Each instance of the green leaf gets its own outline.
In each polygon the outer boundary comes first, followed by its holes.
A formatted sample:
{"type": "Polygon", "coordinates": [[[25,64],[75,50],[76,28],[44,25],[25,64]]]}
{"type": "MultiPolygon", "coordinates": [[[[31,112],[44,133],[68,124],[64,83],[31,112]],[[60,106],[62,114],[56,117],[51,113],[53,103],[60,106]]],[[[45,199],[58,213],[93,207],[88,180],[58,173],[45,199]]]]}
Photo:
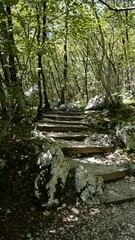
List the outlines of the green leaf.
{"type": "Polygon", "coordinates": [[[2,0],[2,3],[6,5],[7,6],[15,5],[18,4],[19,0],[2,0]]]}

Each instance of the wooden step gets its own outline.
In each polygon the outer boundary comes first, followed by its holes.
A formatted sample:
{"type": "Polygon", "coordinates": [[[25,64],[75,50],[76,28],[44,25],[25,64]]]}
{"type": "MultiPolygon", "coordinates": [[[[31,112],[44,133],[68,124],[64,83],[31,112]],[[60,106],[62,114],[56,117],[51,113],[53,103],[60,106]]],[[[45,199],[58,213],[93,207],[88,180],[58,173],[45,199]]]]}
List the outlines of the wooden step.
{"type": "Polygon", "coordinates": [[[124,170],[115,172],[103,174],[98,174],[103,178],[104,182],[112,181],[113,180],[117,180],[123,178],[127,176],[130,176],[130,171],[127,169],[124,170]]]}
{"type": "Polygon", "coordinates": [[[135,195],[133,196],[129,196],[124,198],[120,198],[118,199],[105,201],[105,204],[119,204],[127,202],[130,202],[135,200],[135,195]]]}
{"type": "Polygon", "coordinates": [[[41,131],[54,132],[66,132],[70,131],[74,132],[87,131],[89,130],[88,127],[81,125],[70,125],[66,124],[68,125],[64,124],[66,125],[62,124],[64,125],[60,124],[62,125],[58,124],[38,124],[37,126],[36,124],[36,129],[41,131]]]}
{"type": "Polygon", "coordinates": [[[69,146],[65,147],[66,146],[62,147],[62,151],[65,153],[80,154],[84,154],[99,153],[104,153],[113,152],[114,150],[114,148],[112,147],[100,147],[92,146],[94,147],[82,146],[78,146],[78,147],[76,146],[70,147],[71,146],[67,147],[69,146]]]}

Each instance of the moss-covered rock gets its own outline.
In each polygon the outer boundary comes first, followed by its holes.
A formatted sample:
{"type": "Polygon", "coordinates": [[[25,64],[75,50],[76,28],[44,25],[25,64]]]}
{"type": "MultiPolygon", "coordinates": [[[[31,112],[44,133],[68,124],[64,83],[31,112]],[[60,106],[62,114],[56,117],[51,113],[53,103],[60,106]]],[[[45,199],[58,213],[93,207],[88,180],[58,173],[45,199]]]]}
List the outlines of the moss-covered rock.
{"type": "Polygon", "coordinates": [[[122,126],[118,125],[116,128],[116,136],[125,144],[128,149],[135,149],[135,125],[131,123],[128,122],[128,123],[123,124],[122,126]]]}

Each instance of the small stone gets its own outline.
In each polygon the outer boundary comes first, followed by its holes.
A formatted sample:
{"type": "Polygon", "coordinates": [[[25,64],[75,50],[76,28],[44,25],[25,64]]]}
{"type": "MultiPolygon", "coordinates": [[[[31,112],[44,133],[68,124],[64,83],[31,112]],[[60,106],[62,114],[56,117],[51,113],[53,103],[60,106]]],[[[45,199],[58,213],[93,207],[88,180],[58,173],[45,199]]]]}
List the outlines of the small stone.
{"type": "Polygon", "coordinates": [[[0,159],[0,169],[3,169],[6,165],[6,160],[0,159]]]}
{"type": "Polygon", "coordinates": [[[33,240],[33,238],[31,234],[32,233],[28,233],[26,237],[30,240],[33,240]]]}
{"type": "Polygon", "coordinates": [[[62,208],[65,208],[67,206],[66,203],[63,203],[62,206],[62,208]]]}

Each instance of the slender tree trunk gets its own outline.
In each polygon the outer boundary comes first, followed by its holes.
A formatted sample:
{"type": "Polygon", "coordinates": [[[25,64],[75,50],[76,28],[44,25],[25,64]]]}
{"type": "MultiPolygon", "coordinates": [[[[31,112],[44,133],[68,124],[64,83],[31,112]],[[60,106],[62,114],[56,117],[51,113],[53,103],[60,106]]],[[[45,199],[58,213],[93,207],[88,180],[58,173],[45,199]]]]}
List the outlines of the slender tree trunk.
{"type": "Polygon", "coordinates": [[[44,108],[45,111],[50,109],[50,104],[48,98],[46,86],[46,81],[45,76],[43,70],[43,66],[41,66],[41,70],[43,85],[43,92],[45,105],[44,108]]]}
{"type": "Polygon", "coordinates": [[[3,72],[4,76],[5,84],[7,88],[7,90],[8,92],[11,86],[10,74],[9,70],[9,66],[8,62],[6,58],[6,54],[8,55],[10,48],[9,50],[9,45],[7,39],[8,41],[9,34],[7,23],[7,19],[8,15],[6,9],[5,9],[3,4],[1,2],[0,5],[0,9],[1,13],[0,20],[0,27],[1,35],[3,40],[3,44],[0,47],[0,59],[1,65],[3,72]]]}
{"type": "Polygon", "coordinates": [[[6,106],[5,95],[2,84],[2,77],[0,73],[0,98],[2,110],[2,117],[3,119],[7,119],[8,117],[7,109],[6,106]]]}
{"type": "MultiPolygon", "coordinates": [[[[125,40],[124,37],[122,41],[123,43],[123,47],[125,56],[126,64],[126,76],[127,80],[126,78],[127,84],[126,82],[127,88],[129,91],[130,89],[131,82],[130,73],[130,62],[128,56],[128,50],[127,50],[129,42],[129,37],[128,22],[129,21],[128,18],[129,18],[128,15],[128,11],[125,10],[125,22],[126,20],[125,29],[125,40]]],[[[126,9],[126,3],[124,0],[124,6],[126,9]]]]}
{"type": "Polygon", "coordinates": [[[13,26],[11,12],[11,8],[7,6],[6,9],[8,17],[8,30],[9,28],[8,35],[9,51],[9,64],[10,68],[9,68],[11,79],[13,86],[17,86],[17,76],[16,71],[15,60],[14,55],[15,57],[15,45],[13,33],[13,26]]]}
{"type": "MultiPolygon", "coordinates": [[[[55,47],[55,49],[56,55],[54,59],[53,52],[52,53],[51,49],[49,49],[50,53],[51,54],[49,54],[52,59],[53,63],[57,73],[58,82],[59,86],[60,89],[61,85],[60,87],[61,83],[61,77],[62,79],[60,72],[58,64],[59,60],[58,61],[57,51],[55,47]]],[[[59,98],[60,96],[60,94],[58,93],[59,98]]]]}
{"type": "MultiPolygon", "coordinates": [[[[43,91],[45,106],[44,105],[44,110],[46,110],[50,109],[50,104],[48,98],[46,86],[46,81],[43,69],[42,58],[41,60],[41,71],[42,75],[43,87],[43,91]]],[[[46,1],[44,1],[43,4],[43,24],[42,39],[42,45],[44,49],[44,45],[47,37],[46,28],[46,23],[47,25],[46,18],[46,12],[47,8],[46,1]]]]}
{"type": "Polygon", "coordinates": [[[62,85],[61,92],[61,104],[64,104],[65,102],[65,95],[67,80],[67,75],[68,63],[67,50],[68,38],[67,40],[68,26],[68,18],[67,20],[68,14],[68,6],[66,2],[66,9],[65,24],[65,32],[64,47],[64,64],[63,79],[64,81],[62,85]]]}
{"type": "Polygon", "coordinates": [[[2,52],[1,50],[0,52],[0,60],[3,72],[6,86],[8,91],[10,90],[11,85],[10,81],[10,77],[9,68],[8,68],[5,56],[2,52]]]}
{"type": "Polygon", "coordinates": [[[50,71],[53,81],[54,86],[57,94],[58,98],[60,98],[59,91],[57,87],[57,86],[54,74],[51,66],[50,63],[49,58],[48,60],[48,66],[50,70],[50,71]]]}
{"type": "MultiPolygon", "coordinates": [[[[38,97],[39,100],[37,112],[37,118],[43,117],[42,116],[42,94],[41,79],[41,71],[42,65],[41,58],[42,60],[41,53],[39,50],[38,57],[38,95],[39,99],[38,97]]],[[[37,39],[38,47],[40,47],[40,37],[41,31],[40,22],[40,18],[38,8],[36,4],[36,9],[37,13],[36,15],[38,27],[37,25],[37,39]]]]}
{"type": "Polygon", "coordinates": [[[64,45],[64,70],[63,75],[64,83],[62,84],[61,93],[61,104],[64,104],[65,102],[65,93],[66,89],[67,77],[67,38],[65,38],[64,45]]]}
{"type": "MultiPolygon", "coordinates": [[[[50,109],[50,104],[48,99],[46,85],[46,81],[43,69],[42,58],[43,54],[41,49],[40,48],[38,55],[38,83],[39,97],[39,101],[37,113],[37,117],[42,117],[43,105],[43,98],[44,97],[45,107],[44,105],[44,110],[46,110],[50,109]],[[41,78],[42,76],[43,90],[43,96],[42,98],[42,91],[41,78]]],[[[36,4],[36,6],[37,16],[36,14],[38,26],[37,29],[37,38],[38,46],[44,48],[44,46],[47,34],[46,33],[46,1],[43,1],[42,10],[43,15],[42,22],[42,33],[41,30],[41,23],[40,18],[41,10],[40,13],[36,4]]]]}
{"type": "Polygon", "coordinates": [[[106,104],[108,108],[110,105],[114,105],[115,103],[115,102],[112,95],[110,90],[111,88],[112,87],[108,84],[111,84],[109,80],[108,78],[107,80],[106,68],[104,67],[104,63],[106,55],[106,49],[104,37],[102,29],[100,22],[100,20],[97,12],[95,9],[95,15],[98,22],[98,25],[101,37],[101,42],[102,50],[101,55],[102,53],[101,59],[99,61],[98,72],[99,70],[99,79],[101,82],[104,89],[106,93],[106,104]]]}
{"type": "Polygon", "coordinates": [[[41,79],[41,66],[42,68],[41,61],[41,56],[39,53],[38,58],[38,87],[39,101],[38,105],[37,116],[38,118],[42,117],[42,94],[41,79]]]}
{"type": "Polygon", "coordinates": [[[86,50],[86,54],[85,69],[85,92],[86,98],[86,102],[87,104],[89,99],[88,92],[88,64],[89,56],[89,52],[88,39],[87,41],[86,50]]]}
{"type": "Polygon", "coordinates": [[[15,109],[14,119],[13,120],[14,122],[19,123],[21,119],[21,101],[22,93],[20,87],[19,89],[19,84],[17,76],[17,72],[16,68],[15,57],[17,57],[16,51],[15,40],[14,42],[13,26],[11,10],[11,7],[7,6],[6,7],[7,16],[8,28],[8,44],[9,50],[8,48],[9,54],[9,69],[11,81],[11,92],[13,101],[12,102],[12,108],[15,109]],[[15,108],[15,106],[15,105],[18,106],[15,108]]]}

